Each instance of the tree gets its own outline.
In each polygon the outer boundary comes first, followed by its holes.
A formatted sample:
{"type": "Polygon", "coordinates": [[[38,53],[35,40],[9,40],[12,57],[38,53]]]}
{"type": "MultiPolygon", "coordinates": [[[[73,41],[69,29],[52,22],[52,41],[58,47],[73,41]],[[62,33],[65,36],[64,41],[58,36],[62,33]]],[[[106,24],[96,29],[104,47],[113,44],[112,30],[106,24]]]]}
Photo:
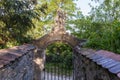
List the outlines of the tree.
{"type": "Polygon", "coordinates": [[[103,49],[112,51],[118,53],[120,53],[120,48],[119,46],[120,42],[119,38],[120,40],[120,21],[119,15],[120,5],[119,7],[120,3],[119,0],[104,0],[103,4],[102,2],[101,4],[100,0],[92,0],[100,3],[100,5],[98,6],[94,7],[93,8],[91,4],[91,7],[92,9],[89,16],[85,16],[81,14],[83,13],[79,11],[81,10],[77,10],[75,14],[74,13],[75,17],[74,19],[69,21],[70,26],[68,26],[69,30],[71,30],[70,32],[76,36],[80,38],[87,39],[87,42],[86,47],[88,47],[96,49],[103,49]]]}
{"type": "Polygon", "coordinates": [[[72,54],[73,56],[72,49],[68,44],[65,43],[64,45],[62,42],[56,42],[52,44],[47,47],[46,52],[46,62],[49,63],[58,63],[56,65],[62,66],[60,65],[64,66],[63,65],[66,67],[72,68],[73,64],[72,63],[73,58],[72,54]]]}
{"type": "Polygon", "coordinates": [[[68,0],[70,1],[66,0],[57,0],[57,3],[56,0],[39,0],[38,2],[40,3],[41,1],[41,4],[46,4],[48,8],[45,12],[46,14],[40,17],[41,21],[40,24],[41,22],[41,27],[42,25],[45,31],[46,29],[46,32],[49,32],[53,26],[54,20],[55,15],[56,17],[56,12],[58,8],[59,8],[63,9],[66,13],[68,18],[66,19],[70,19],[70,18],[74,12],[76,7],[75,6],[74,0],[68,0]]]}
{"type": "Polygon", "coordinates": [[[119,16],[120,12],[120,1],[118,0],[104,0],[103,3],[100,3],[100,0],[96,1],[101,4],[99,5],[101,6],[96,7],[92,7],[91,14],[92,17],[94,21],[98,21],[107,22],[113,22],[115,20],[120,20],[120,14],[119,16]]]}
{"type": "Polygon", "coordinates": [[[39,19],[40,15],[39,16],[39,12],[43,11],[40,9],[47,8],[43,6],[44,7],[40,7],[37,9],[36,10],[34,6],[36,6],[35,4],[35,0],[24,0],[26,1],[22,0],[1,0],[0,3],[0,12],[1,10],[0,17],[0,24],[1,22],[0,29],[0,47],[5,46],[8,44],[13,42],[16,45],[21,44],[27,42],[29,42],[30,38],[31,40],[30,36],[28,36],[26,35],[27,31],[31,29],[31,28],[35,26],[32,20],[35,19],[39,19]]]}
{"type": "MultiPolygon", "coordinates": [[[[94,8],[94,6],[92,9],[89,17],[91,17],[92,24],[91,28],[93,28],[96,30],[93,32],[95,33],[91,33],[90,37],[87,39],[89,39],[88,46],[91,47],[99,49],[104,49],[112,51],[118,53],[120,53],[120,48],[119,46],[120,42],[119,37],[120,39],[120,33],[119,35],[120,29],[119,31],[120,25],[119,27],[120,23],[120,19],[119,14],[120,14],[119,12],[120,8],[120,4],[119,0],[104,0],[103,3],[100,3],[100,6],[94,8]],[[94,27],[100,27],[95,29],[94,27]]],[[[98,1],[99,3],[99,0],[98,1]]]]}

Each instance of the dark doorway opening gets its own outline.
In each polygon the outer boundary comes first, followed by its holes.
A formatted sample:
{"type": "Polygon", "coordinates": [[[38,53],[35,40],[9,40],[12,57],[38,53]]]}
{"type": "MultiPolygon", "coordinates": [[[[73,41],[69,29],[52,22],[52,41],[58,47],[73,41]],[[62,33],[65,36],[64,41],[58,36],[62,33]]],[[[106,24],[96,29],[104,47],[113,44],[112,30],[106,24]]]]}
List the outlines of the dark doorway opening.
{"type": "Polygon", "coordinates": [[[48,46],[46,50],[46,55],[45,66],[42,76],[43,74],[42,78],[43,76],[43,80],[74,80],[74,70],[73,72],[74,68],[73,62],[74,60],[73,51],[72,49],[68,44],[60,42],[56,42],[54,43],[53,43],[48,46]]]}

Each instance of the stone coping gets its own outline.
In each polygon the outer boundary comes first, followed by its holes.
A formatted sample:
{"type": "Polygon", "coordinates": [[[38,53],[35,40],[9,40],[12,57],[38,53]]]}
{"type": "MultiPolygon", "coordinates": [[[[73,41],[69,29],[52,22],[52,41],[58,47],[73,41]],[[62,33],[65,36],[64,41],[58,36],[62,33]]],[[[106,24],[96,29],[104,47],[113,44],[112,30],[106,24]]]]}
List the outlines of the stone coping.
{"type": "Polygon", "coordinates": [[[11,48],[5,49],[1,49],[0,52],[0,68],[1,68],[10,63],[13,61],[14,61],[18,58],[24,55],[30,50],[35,49],[35,47],[33,45],[29,44],[24,44],[26,45],[16,46],[11,48]]]}
{"type": "Polygon", "coordinates": [[[102,66],[103,68],[108,69],[109,72],[115,74],[120,78],[120,55],[118,54],[116,54],[112,52],[105,50],[99,50],[97,51],[92,49],[82,48],[78,47],[80,46],[76,46],[75,48],[75,52],[76,51],[81,54],[87,58],[88,58],[97,64],[102,66]]]}

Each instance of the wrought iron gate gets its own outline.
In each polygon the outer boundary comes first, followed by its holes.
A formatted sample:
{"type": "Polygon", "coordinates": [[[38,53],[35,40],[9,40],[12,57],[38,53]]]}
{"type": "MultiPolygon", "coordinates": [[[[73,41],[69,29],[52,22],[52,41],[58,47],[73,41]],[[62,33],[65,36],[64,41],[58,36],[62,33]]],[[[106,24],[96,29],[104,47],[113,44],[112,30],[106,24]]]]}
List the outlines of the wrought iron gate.
{"type": "Polygon", "coordinates": [[[73,67],[74,68],[72,64],[73,62],[73,56],[70,57],[72,58],[68,57],[71,59],[68,59],[68,61],[65,65],[64,61],[61,60],[60,57],[62,55],[54,54],[54,59],[52,55],[52,57],[50,56],[46,56],[46,61],[45,68],[43,72],[43,80],[74,80],[74,74],[73,76],[74,72],[73,69],[74,71],[73,67]]]}

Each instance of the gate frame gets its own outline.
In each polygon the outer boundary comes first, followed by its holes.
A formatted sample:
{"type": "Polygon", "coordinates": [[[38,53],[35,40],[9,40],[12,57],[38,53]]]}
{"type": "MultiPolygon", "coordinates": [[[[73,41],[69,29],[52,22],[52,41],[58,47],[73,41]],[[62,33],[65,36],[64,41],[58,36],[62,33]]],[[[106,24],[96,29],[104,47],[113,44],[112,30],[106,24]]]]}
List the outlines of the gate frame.
{"type": "MultiPolygon", "coordinates": [[[[54,26],[51,32],[38,39],[33,42],[33,43],[36,47],[37,50],[35,54],[34,55],[35,70],[35,74],[34,72],[35,76],[34,79],[37,80],[41,80],[40,77],[42,76],[40,76],[43,69],[44,69],[45,55],[45,50],[47,47],[49,45],[55,42],[59,41],[64,43],[68,43],[68,45],[70,45],[73,50],[74,50],[74,47],[78,45],[82,45],[80,44],[86,40],[81,40],[70,34],[66,32],[65,27],[64,28],[65,24],[66,14],[63,10],[59,8],[57,11],[57,16],[55,17],[54,26]]],[[[73,52],[74,55],[74,51],[73,52]]]]}

